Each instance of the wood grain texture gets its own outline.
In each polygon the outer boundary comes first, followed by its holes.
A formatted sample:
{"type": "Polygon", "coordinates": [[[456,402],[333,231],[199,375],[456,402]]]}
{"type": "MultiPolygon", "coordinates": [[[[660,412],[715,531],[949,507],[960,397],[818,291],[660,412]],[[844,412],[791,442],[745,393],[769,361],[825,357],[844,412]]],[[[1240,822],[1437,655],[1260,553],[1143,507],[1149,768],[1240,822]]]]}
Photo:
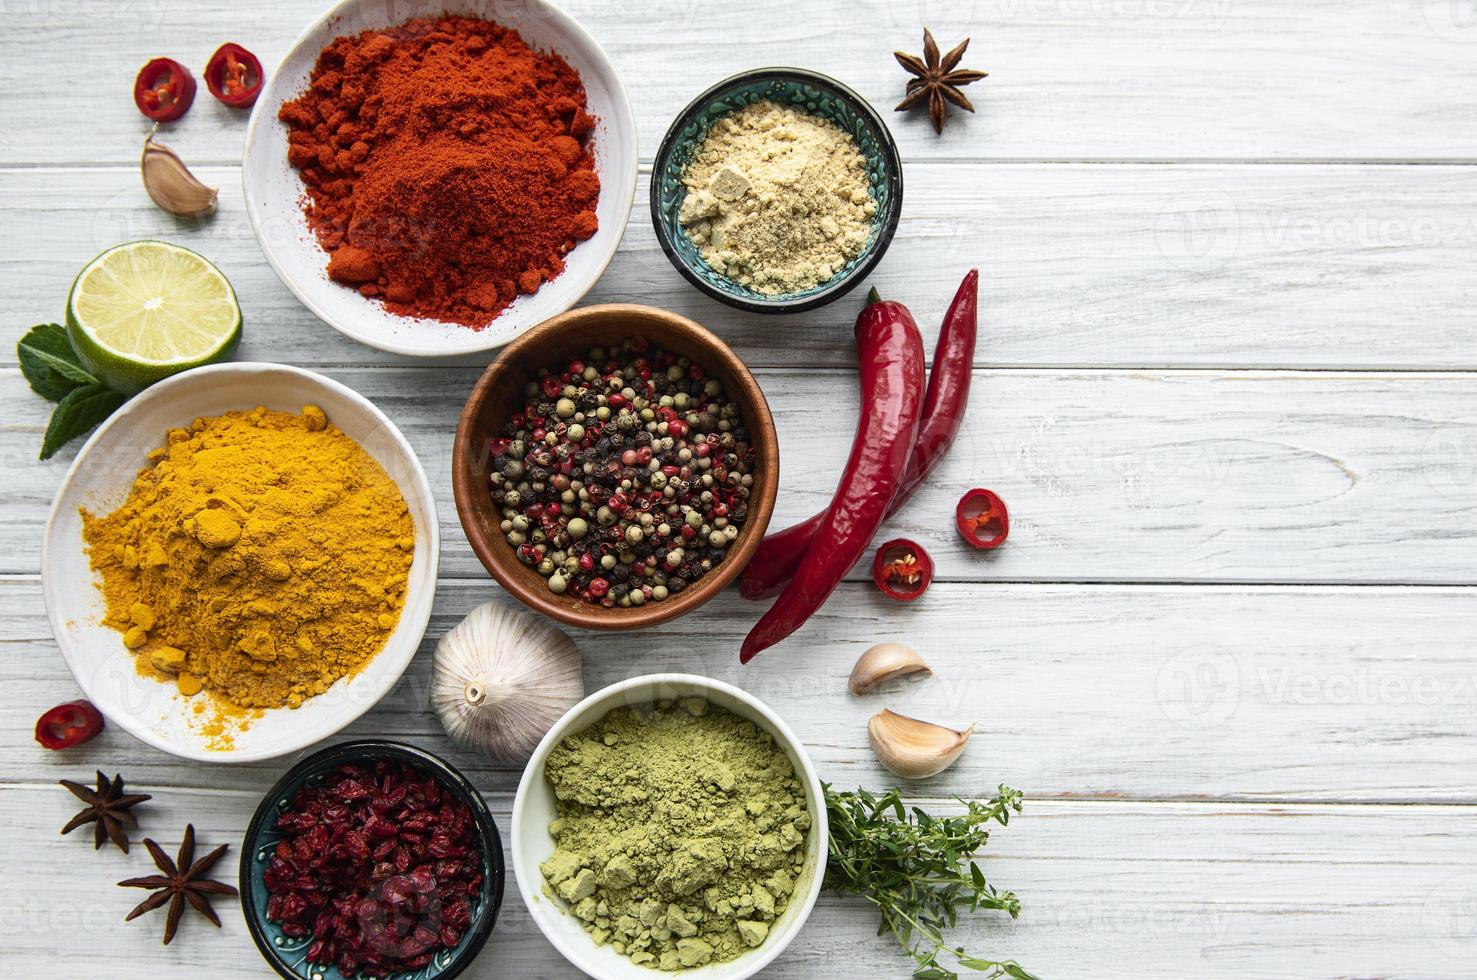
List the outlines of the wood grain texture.
{"type": "MultiPolygon", "coordinates": [[[[1381,583],[1473,584],[1477,579],[1471,556],[1477,539],[1477,386],[1469,375],[1286,373],[991,371],[976,371],[965,430],[931,480],[880,534],[913,537],[932,552],[939,581],[1005,581],[1381,583]],[[1013,514],[1010,546],[987,555],[968,548],[952,527],[953,506],[966,488],[986,484],[1004,497],[1013,514]]],[[[782,447],[781,488],[773,526],[781,527],[824,507],[841,471],[854,425],[844,406],[855,404],[854,372],[770,370],[757,372],[777,424],[782,447]]],[[[450,453],[456,420],[478,371],[408,366],[397,369],[333,369],[326,373],[370,398],[404,431],[430,476],[443,529],[442,573],[454,577],[484,576],[460,528],[451,498],[450,453]]],[[[38,572],[42,525],[75,443],[47,465],[32,465],[50,405],[28,393],[17,369],[0,369],[0,393],[13,408],[0,440],[0,457],[12,468],[6,521],[0,525],[0,572],[38,572]]]]}
{"type": "MultiPolygon", "coordinates": [[[[994,833],[983,864],[992,881],[1021,895],[1025,911],[1017,922],[985,915],[961,924],[955,938],[977,952],[1015,958],[1042,977],[1138,978],[1173,975],[1288,980],[1313,976],[1409,976],[1435,980],[1468,978],[1477,938],[1477,836],[1469,808],[1028,802],[1026,812],[994,833]]],[[[141,848],[128,858],[110,851],[94,855],[88,842],[39,832],[63,824],[72,811],[67,793],[45,782],[0,785],[0,821],[38,829],[28,847],[10,857],[0,913],[7,925],[6,964],[16,975],[90,975],[102,961],[119,976],[261,977],[263,968],[239,916],[227,911],[220,935],[199,917],[188,917],[170,948],[158,945],[158,915],[123,924],[131,900],[114,883],[147,863],[141,848]],[[57,868],[66,868],[68,887],[57,891],[57,868]]],[[[853,900],[825,896],[792,946],[765,975],[779,977],[906,976],[908,967],[884,938],[874,936],[875,917],[853,900]]],[[[226,865],[238,858],[235,846],[269,779],[250,788],[216,791],[129,781],[157,795],[140,813],[145,829],[170,847],[190,819],[202,844],[232,843],[226,865]]],[[[572,980],[579,975],[546,946],[511,886],[491,942],[464,977],[572,980]]],[[[480,782],[499,826],[508,827],[510,798],[480,782]]]]}
{"type": "MultiPolygon", "coordinates": [[[[755,66],[796,64],[839,77],[886,113],[905,157],[1024,159],[1472,159],[1477,141],[1477,29],[1462,4],[1439,0],[1362,4],[1315,0],[1291,6],[1276,0],[867,0],[842,5],[812,4],[799,19],[784,0],[723,5],[690,0],[567,0],[561,5],[596,36],[622,75],[636,111],[643,158],[650,159],[668,123],[691,98],[718,79],[755,66]],[[935,137],[924,116],[891,114],[908,78],[890,57],[894,49],[918,52],[925,23],[946,46],[968,35],[974,39],[965,65],[992,73],[969,89],[980,111],[935,137]]],[[[253,4],[249,28],[232,5],[153,0],[15,0],[6,7],[7,30],[0,42],[0,86],[26,97],[0,101],[0,163],[123,163],[134,160],[148,125],[130,102],[134,73],[168,38],[168,51],[198,71],[223,39],[240,38],[273,69],[301,31],[327,4],[266,0],[253,4]],[[33,65],[87,65],[87,85],[34,86],[33,65]]],[[[245,115],[217,104],[202,90],[193,110],[168,135],[188,160],[228,162],[239,158],[245,115]]]]}
{"type": "MultiPolygon", "coordinates": [[[[889,252],[870,280],[885,295],[911,304],[931,350],[945,306],[969,266],[983,270],[979,366],[1477,369],[1477,284],[1470,273],[1477,248],[1477,168],[1413,166],[1101,166],[940,164],[928,157],[908,165],[904,218],[889,252]]],[[[123,241],[157,236],[187,244],[218,263],[238,288],[246,325],[241,357],[315,366],[406,365],[407,360],[357,344],[321,323],[296,301],[265,264],[245,215],[238,167],[204,168],[200,176],[221,188],[221,211],[205,223],[178,220],[150,206],[134,167],[0,171],[0,205],[17,248],[0,255],[0,283],[15,313],[0,330],[0,338],[16,337],[31,322],[59,317],[73,276],[96,252],[123,241]]],[[[715,330],[753,367],[849,367],[853,364],[852,325],[860,300],[848,298],[822,309],[781,319],[733,310],[703,296],[678,275],[658,248],[645,204],[647,177],[643,175],[622,248],[586,302],[639,302],[679,312],[715,330]]],[[[486,354],[436,364],[483,365],[486,354]]],[[[3,344],[0,363],[14,364],[11,342],[3,344]]]]}
{"type": "MultiPolygon", "coordinates": [[[[802,632],[743,668],[736,661],[739,642],[758,611],[731,592],[693,616],[629,636],[570,631],[584,653],[587,691],[642,673],[695,671],[748,689],[782,715],[808,747],[824,778],[843,786],[886,784],[891,778],[874,762],[865,733],[867,717],[884,707],[945,724],[978,726],[973,743],[952,770],[915,788],[937,797],[981,793],[1003,780],[1044,798],[1477,803],[1470,772],[1477,736],[1470,719],[1477,704],[1477,669],[1467,654],[1477,595],[1468,589],[1071,587],[939,585],[903,614],[866,584],[846,585],[802,632]],[[885,639],[912,644],[931,665],[935,674],[857,699],[846,693],[845,679],[861,650],[885,639]]],[[[29,742],[35,716],[72,693],[75,685],[55,650],[35,577],[0,580],[0,679],[10,709],[0,713],[0,741],[18,748],[6,765],[11,779],[44,781],[58,760],[29,742]]],[[[400,685],[340,737],[404,737],[448,757],[484,784],[511,792],[521,771],[449,747],[427,706],[434,642],[475,606],[490,599],[512,603],[492,582],[443,581],[426,641],[400,685]]],[[[285,770],[285,761],[208,768],[164,755],[111,729],[97,743],[67,757],[73,767],[112,766],[171,785],[249,788],[285,770]]]]}
{"type": "MultiPolygon", "coordinates": [[[[1469,648],[1477,602],[1477,19],[1463,0],[1306,0],[862,0],[795,7],[779,1],[566,0],[624,73],[647,162],[677,110],[711,81],[760,64],[798,64],[838,76],[884,111],[908,166],[904,221],[872,283],[913,307],[928,341],[964,268],[983,270],[982,325],[969,425],[937,478],[885,531],[925,542],[940,578],[920,603],[890,605],[856,574],[793,639],[741,670],[736,646],[761,609],[729,592],[695,615],[631,636],[580,634],[588,689],[651,670],[693,670],[742,685],[773,705],[807,743],[823,777],[840,785],[890,785],[865,743],[864,720],[882,706],[979,730],[955,769],[908,790],[927,806],[1009,782],[1028,791],[1028,810],[988,848],[987,871],[1025,903],[1021,921],[972,920],[957,938],[984,953],[1015,957],[1042,977],[1141,978],[1470,977],[1477,952],[1476,668],[1469,648]],[[991,71],[940,139],[921,116],[891,115],[905,80],[890,51],[918,51],[925,22],[945,45],[973,36],[966,65],[991,71]],[[958,493],[975,484],[999,490],[1013,508],[1012,542],[996,555],[965,552],[947,522],[958,493]],[[888,638],[915,645],[937,673],[860,700],[843,693],[845,674],[865,646],[888,638]]],[[[124,926],[133,898],[113,885],[148,864],[54,834],[73,810],[54,780],[105,767],[156,798],[143,811],[145,830],[170,848],[192,820],[204,845],[238,842],[258,798],[291,761],[207,768],[155,752],[115,728],[62,757],[31,741],[35,717],[77,690],[51,639],[39,590],[41,527],[74,445],[49,465],[34,461],[48,408],[20,380],[12,345],[31,323],[58,318],[73,275],[104,246],[158,236],[202,250],[233,279],[247,320],[241,356],[320,369],[371,397],[404,429],[436,486],[446,554],[431,629],[405,679],[341,737],[400,737],[449,757],[486,793],[504,833],[518,773],[449,746],[426,702],[434,641],[480,601],[507,599],[470,556],[450,502],[449,461],[453,424],[485,356],[421,363],[356,346],[307,314],[269,272],[243,214],[238,163],[246,119],[206,96],[161,137],[221,190],[221,212],[208,223],[177,222],[149,206],[134,168],[147,126],[129,101],[134,70],[162,53],[199,67],[222,40],[242,41],[272,66],[326,2],[260,0],[243,22],[239,6],[160,0],[6,0],[0,37],[0,286],[10,314],[0,332],[0,700],[1,948],[13,974],[256,977],[264,969],[233,909],[220,936],[196,918],[164,949],[155,916],[124,926]]],[[[645,175],[621,250],[586,302],[638,301],[677,311],[717,330],[756,371],[778,419],[783,457],[777,527],[822,505],[840,470],[853,424],[852,302],[791,318],[757,318],[717,305],[686,285],[658,251],[643,202],[645,175]]],[[[767,977],[906,976],[907,969],[861,907],[829,897],[767,977]]],[[[465,977],[574,978],[511,892],[491,945],[465,977]]]]}

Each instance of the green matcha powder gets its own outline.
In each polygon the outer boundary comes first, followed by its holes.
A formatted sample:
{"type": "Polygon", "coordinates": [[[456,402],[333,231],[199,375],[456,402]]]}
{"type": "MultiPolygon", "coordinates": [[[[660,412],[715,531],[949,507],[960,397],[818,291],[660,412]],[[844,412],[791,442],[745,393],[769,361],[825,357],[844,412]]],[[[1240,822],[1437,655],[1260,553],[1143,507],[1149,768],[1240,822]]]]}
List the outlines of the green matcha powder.
{"type": "Polygon", "coordinates": [[[549,826],[557,850],[541,865],[546,891],[564,900],[598,943],[608,943],[635,963],[670,971],[730,960],[763,943],[800,883],[810,822],[804,789],[785,754],[770,734],[747,721],[698,697],[614,710],[584,732],[563,739],[546,760],[545,773],[557,797],[557,817],[549,826]]]}

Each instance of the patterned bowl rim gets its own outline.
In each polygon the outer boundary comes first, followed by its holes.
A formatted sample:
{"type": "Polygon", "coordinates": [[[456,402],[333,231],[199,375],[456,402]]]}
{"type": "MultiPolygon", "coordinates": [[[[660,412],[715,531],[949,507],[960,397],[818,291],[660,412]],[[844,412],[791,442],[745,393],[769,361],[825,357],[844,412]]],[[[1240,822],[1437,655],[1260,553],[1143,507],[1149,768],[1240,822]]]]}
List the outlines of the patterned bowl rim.
{"type": "Polygon", "coordinates": [[[286,980],[303,980],[284,965],[264,924],[257,915],[251,893],[256,880],[254,856],[257,842],[280,797],[321,770],[348,763],[388,757],[412,764],[439,779],[471,808],[484,851],[484,873],[489,880],[491,894],[485,910],[478,910],[475,926],[454,952],[454,959],[435,980],[450,980],[463,972],[474,961],[490,937],[503,902],[506,871],[500,832],[480,792],[453,766],[435,754],[411,744],[381,739],[361,739],[333,745],[309,755],[280,778],[262,799],[248,825],[242,842],[238,879],[239,900],[252,939],[265,960],[286,980]]]}
{"type": "Polygon", "coordinates": [[[649,190],[651,217],[658,243],[673,266],[700,291],[728,305],[751,312],[770,314],[797,312],[817,308],[840,298],[868,277],[888,249],[900,221],[903,193],[902,163],[894,138],[883,119],[865,98],[841,82],[829,76],[803,68],[778,66],[746,70],[717,82],[692,100],[676,117],[667,130],[653,161],[649,190]],[[694,271],[677,249],[660,215],[661,178],[678,143],[678,134],[713,101],[734,88],[764,80],[796,81],[827,90],[849,105],[871,124],[877,135],[889,190],[889,202],[881,227],[863,260],[820,290],[792,298],[759,300],[720,289],[694,271]]]}

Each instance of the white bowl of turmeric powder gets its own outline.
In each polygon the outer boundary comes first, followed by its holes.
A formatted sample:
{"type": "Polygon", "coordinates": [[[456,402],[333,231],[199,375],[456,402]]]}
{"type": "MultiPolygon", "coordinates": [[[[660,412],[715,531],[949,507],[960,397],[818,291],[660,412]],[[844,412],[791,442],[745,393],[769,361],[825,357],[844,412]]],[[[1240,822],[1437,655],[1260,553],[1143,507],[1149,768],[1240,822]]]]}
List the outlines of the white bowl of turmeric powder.
{"type": "Polygon", "coordinates": [[[43,546],[43,591],[55,638],[80,687],[110,722],[169,754],[202,761],[243,762],[273,758],[306,747],[344,728],[390,692],[414,656],[429,620],[439,561],[439,524],[428,480],[413,450],[396,426],[362,395],[319,374],[280,364],[230,363],[190,370],[147,388],[101,425],[81,448],[54,501],[43,546]]]}
{"type": "Polygon", "coordinates": [[[778,714],[749,692],[698,674],[643,675],[602,689],[575,706],[545,735],[523,772],[512,810],[511,852],[519,892],[539,929],[568,961],[596,980],[644,980],[677,972],[694,980],[742,980],[758,973],[778,957],[805,925],[822,887],[828,848],[828,822],[822,787],[804,746],[778,714]]]}

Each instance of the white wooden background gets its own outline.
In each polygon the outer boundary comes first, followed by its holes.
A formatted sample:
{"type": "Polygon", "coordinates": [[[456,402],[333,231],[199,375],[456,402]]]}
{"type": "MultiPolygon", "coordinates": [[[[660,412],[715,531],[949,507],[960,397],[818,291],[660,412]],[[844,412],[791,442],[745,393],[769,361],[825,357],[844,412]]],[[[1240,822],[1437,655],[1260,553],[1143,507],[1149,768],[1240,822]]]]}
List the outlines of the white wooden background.
{"type": "MultiPolygon", "coordinates": [[[[1028,791],[1028,811],[990,845],[987,869],[1026,906],[1019,923],[980,920],[960,940],[1051,977],[1477,977],[1477,344],[1477,7],[1468,0],[896,0],[721,3],[692,0],[574,0],[566,5],[604,44],[630,86],[647,163],[669,119],[704,86],[743,67],[793,63],[837,75],[886,110],[906,81],[890,51],[917,51],[925,22],[945,45],[972,34],[967,64],[993,73],[969,90],[980,111],[935,139],[923,118],[888,117],[908,165],[904,222],[872,281],[931,328],[968,265],[983,269],[981,336],[969,428],[938,475],[889,529],[930,545],[940,574],[928,597],[907,609],[881,601],[858,574],[794,640],[740,671],[736,644],[759,610],[733,596],[644,636],[580,636],[591,689],[636,673],[680,668],[736,682],[771,701],[809,745],[824,777],[844,786],[888,783],[868,752],[863,722],[882,705],[979,728],[956,768],[911,790],[921,800],[983,794],[1004,780],[1028,791]],[[883,638],[911,642],[939,669],[935,680],[858,703],[842,687],[856,653],[883,638]],[[984,557],[961,550],[947,521],[958,492],[982,483],[1008,499],[1015,529],[1005,551],[984,557]]],[[[518,773],[449,749],[425,704],[431,643],[471,607],[497,593],[467,549],[449,497],[449,444],[460,404],[484,360],[424,364],[349,343],[301,309],[262,261],[243,215],[237,164],[245,120],[205,95],[165,139],[223,189],[221,213],[203,226],[173,221],[149,206],[134,168],[146,127],[130,103],[132,74],[149,56],[169,54],[198,67],[221,41],[241,41],[273,65],[321,4],[300,0],[0,0],[0,295],[4,295],[0,518],[0,953],[14,976],[261,976],[263,969],[233,908],[220,935],[194,919],[165,950],[158,920],[121,923],[137,897],[112,886],[149,864],[55,834],[74,806],[54,780],[108,768],[157,798],[142,812],[147,831],[172,844],[189,818],[206,844],[237,842],[261,793],[291,761],[215,769],[172,759],[114,731],[64,757],[35,747],[30,730],[41,710],[78,694],[50,639],[38,582],[41,524],[70,455],[34,462],[48,406],[25,389],[11,351],[26,326],[58,317],[73,274],[100,248],[135,237],[166,236],[207,253],[236,283],[248,322],[241,356],[318,368],[369,395],[407,432],[437,486],[446,547],[438,606],[421,657],[391,697],[344,734],[402,737],[450,755],[485,791],[504,830],[518,773]]],[[[757,371],[779,419],[785,461],[777,527],[816,508],[833,485],[851,433],[850,302],[782,320],[740,314],[700,297],[663,260],[640,203],[620,253],[589,301],[635,300],[675,309],[717,329],[757,371]]],[[[907,975],[863,908],[828,898],[769,976],[907,975]]],[[[494,939],[468,977],[571,977],[510,893],[494,939]]]]}

